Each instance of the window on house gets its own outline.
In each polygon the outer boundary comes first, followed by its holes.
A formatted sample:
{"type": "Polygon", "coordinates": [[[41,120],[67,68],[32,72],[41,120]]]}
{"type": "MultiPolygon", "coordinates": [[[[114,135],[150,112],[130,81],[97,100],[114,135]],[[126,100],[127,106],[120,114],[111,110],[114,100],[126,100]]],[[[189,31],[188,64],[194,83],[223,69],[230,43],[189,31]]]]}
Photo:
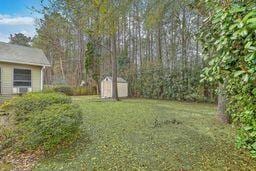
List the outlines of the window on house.
{"type": "Polygon", "coordinates": [[[13,86],[16,87],[31,87],[31,70],[27,69],[14,69],[14,75],[13,86]]]}

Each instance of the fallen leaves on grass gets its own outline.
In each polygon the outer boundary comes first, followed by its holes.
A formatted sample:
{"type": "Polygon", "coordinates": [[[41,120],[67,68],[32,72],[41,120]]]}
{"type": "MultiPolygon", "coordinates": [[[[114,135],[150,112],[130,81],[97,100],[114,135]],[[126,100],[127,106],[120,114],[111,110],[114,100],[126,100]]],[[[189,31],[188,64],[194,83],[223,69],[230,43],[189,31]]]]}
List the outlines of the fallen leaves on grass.
{"type": "Polygon", "coordinates": [[[0,159],[0,167],[6,165],[4,166],[9,166],[12,170],[19,171],[30,171],[34,167],[37,162],[43,155],[44,154],[43,151],[39,150],[37,150],[37,151],[20,153],[10,152],[10,153],[6,155],[1,158],[0,159]]]}

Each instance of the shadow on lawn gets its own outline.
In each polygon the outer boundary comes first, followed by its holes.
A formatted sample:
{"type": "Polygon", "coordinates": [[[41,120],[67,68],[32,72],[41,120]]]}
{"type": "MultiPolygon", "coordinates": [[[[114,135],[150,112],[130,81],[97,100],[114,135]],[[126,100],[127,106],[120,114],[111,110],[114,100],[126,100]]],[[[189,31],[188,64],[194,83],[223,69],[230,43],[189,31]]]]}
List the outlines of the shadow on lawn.
{"type": "Polygon", "coordinates": [[[78,155],[79,155],[79,151],[86,149],[86,147],[90,145],[92,142],[89,135],[86,131],[87,130],[82,130],[79,136],[76,141],[73,142],[73,143],[66,147],[60,148],[54,153],[50,153],[44,156],[46,157],[43,158],[54,158],[57,162],[60,154],[61,156],[61,161],[69,160],[75,158],[77,154],[78,155]]]}

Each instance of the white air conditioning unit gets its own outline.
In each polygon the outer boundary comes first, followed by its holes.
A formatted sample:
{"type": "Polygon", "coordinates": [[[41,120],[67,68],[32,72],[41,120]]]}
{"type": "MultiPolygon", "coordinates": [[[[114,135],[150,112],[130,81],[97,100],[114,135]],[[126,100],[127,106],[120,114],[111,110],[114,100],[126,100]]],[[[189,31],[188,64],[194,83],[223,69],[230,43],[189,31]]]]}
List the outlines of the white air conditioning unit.
{"type": "Polygon", "coordinates": [[[23,93],[32,92],[32,88],[30,87],[15,87],[14,89],[13,87],[13,92],[14,94],[18,94],[23,93]]]}

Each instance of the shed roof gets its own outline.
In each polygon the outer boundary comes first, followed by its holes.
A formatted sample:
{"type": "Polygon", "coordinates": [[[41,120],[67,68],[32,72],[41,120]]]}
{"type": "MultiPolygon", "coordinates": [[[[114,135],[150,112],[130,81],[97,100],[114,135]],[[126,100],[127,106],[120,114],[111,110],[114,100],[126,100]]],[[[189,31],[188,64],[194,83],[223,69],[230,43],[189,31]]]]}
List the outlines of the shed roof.
{"type": "Polygon", "coordinates": [[[40,66],[50,66],[50,64],[48,60],[41,49],[34,48],[23,46],[5,43],[4,42],[0,42],[0,62],[6,62],[13,63],[24,64],[40,66]]]}
{"type": "MultiPolygon", "coordinates": [[[[117,77],[117,82],[120,83],[127,83],[127,81],[120,77],[117,77]]],[[[111,80],[112,82],[112,77],[111,76],[107,76],[105,79],[107,78],[111,80]]]]}

